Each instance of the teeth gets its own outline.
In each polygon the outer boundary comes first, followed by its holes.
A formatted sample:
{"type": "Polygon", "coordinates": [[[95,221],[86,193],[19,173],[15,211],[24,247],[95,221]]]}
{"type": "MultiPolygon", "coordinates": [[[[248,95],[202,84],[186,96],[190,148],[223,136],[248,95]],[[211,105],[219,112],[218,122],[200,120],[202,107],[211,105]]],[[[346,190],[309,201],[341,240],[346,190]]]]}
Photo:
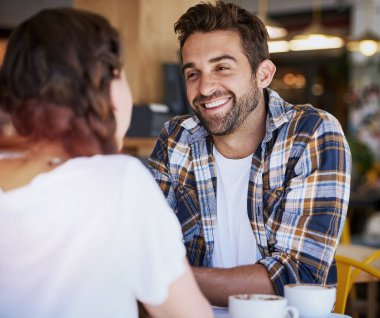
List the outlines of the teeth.
{"type": "Polygon", "coordinates": [[[217,107],[221,105],[226,103],[229,100],[227,99],[221,99],[210,103],[206,103],[204,104],[205,108],[212,108],[217,107]]]}

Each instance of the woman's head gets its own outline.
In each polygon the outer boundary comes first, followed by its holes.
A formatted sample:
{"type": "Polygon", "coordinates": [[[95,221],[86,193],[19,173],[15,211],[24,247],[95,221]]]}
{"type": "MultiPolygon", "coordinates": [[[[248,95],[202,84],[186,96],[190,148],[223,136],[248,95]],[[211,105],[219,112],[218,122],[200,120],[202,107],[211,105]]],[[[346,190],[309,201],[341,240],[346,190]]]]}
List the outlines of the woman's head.
{"type": "Polygon", "coordinates": [[[0,72],[0,104],[11,114],[16,130],[22,135],[30,138],[35,141],[49,141],[61,143],[70,156],[90,155],[98,153],[113,153],[118,149],[115,138],[116,128],[115,112],[121,103],[113,103],[111,95],[120,96],[115,90],[124,89],[128,92],[120,95],[126,99],[126,107],[131,107],[129,90],[121,71],[119,34],[104,17],[92,13],[68,8],[44,10],[19,25],[10,37],[2,68],[0,72]]]}

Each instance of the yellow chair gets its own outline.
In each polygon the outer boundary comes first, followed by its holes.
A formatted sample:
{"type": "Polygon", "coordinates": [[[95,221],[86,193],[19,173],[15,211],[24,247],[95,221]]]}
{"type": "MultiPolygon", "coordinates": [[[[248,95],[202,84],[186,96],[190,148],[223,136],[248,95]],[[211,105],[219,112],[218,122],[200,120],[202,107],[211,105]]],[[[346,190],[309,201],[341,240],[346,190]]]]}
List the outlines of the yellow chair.
{"type": "Polygon", "coordinates": [[[343,231],[340,240],[340,244],[350,244],[351,242],[351,236],[350,221],[348,217],[347,216],[344,225],[343,231]]]}
{"type": "MultiPolygon", "coordinates": [[[[355,270],[351,279],[351,283],[349,296],[350,312],[353,318],[359,318],[359,313],[365,313],[367,318],[377,318],[378,304],[377,296],[378,292],[378,283],[369,275],[358,270],[355,270]],[[356,283],[366,283],[367,297],[365,301],[357,297],[357,293],[356,286],[352,285],[356,283]]],[[[351,238],[350,223],[347,217],[344,227],[341,239],[336,251],[336,255],[351,257],[357,261],[362,262],[368,265],[370,264],[377,269],[380,270],[380,250],[375,248],[357,244],[351,244],[351,238]]]]}
{"type": "Polygon", "coordinates": [[[353,284],[357,279],[359,275],[363,271],[368,277],[368,281],[376,281],[380,280],[380,270],[378,270],[369,265],[371,262],[380,256],[380,250],[375,252],[364,261],[358,261],[354,259],[339,255],[335,255],[335,259],[337,263],[338,277],[337,291],[337,295],[336,302],[334,310],[335,313],[344,314],[347,300],[350,291],[353,284]]]}

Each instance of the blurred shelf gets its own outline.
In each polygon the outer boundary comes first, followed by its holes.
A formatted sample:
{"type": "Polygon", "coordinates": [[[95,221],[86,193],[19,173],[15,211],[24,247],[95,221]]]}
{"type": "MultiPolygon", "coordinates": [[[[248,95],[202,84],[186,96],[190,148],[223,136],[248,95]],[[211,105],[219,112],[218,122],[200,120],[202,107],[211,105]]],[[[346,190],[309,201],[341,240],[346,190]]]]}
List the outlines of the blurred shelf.
{"type": "Polygon", "coordinates": [[[157,139],[156,137],[129,137],[129,136],[124,138],[122,152],[140,158],[145,158],[149,157],[156,143],[157,139]]]}

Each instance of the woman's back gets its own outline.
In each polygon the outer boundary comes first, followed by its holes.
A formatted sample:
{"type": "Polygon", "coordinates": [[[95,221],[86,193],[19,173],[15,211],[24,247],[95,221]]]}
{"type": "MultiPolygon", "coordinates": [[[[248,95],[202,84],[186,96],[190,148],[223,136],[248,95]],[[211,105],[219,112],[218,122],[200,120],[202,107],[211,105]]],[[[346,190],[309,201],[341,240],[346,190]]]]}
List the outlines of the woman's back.
{"type": "Polygon", "coordinates": [[[176,219],[165,202],[159,189],[143,166],[135,159],[121,155],[99,156],[72,159],[51,171],[40,174],[27,185],[8,191],[0,191],[0,256],[0,313],[6,317],[137,317],[136,297],[143,302],[158,304],[165,300],[169,285],[184,271],[183,260],[185,252],[180,240],[181,234],[176,219]]]}

